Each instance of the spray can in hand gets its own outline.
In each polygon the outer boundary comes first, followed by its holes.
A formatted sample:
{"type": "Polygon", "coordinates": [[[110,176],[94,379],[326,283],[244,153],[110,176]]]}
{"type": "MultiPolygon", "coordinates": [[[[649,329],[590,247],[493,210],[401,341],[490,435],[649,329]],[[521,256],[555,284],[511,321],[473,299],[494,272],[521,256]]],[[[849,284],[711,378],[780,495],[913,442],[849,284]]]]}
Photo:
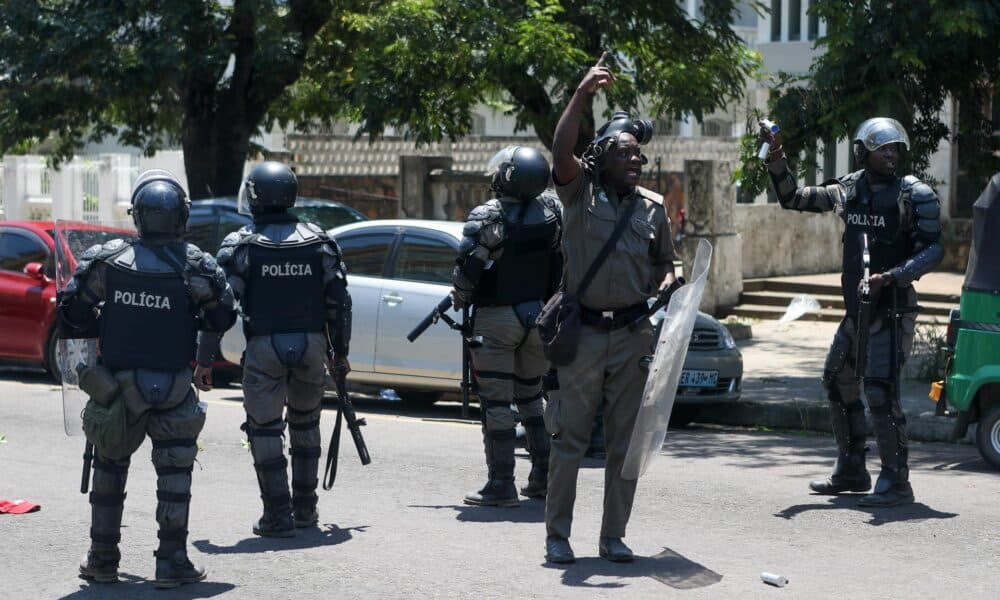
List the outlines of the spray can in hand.
{"type": "MultiPolygon", "coordinates": [[[[761,127],[769,130],[772,135],[777,134],[780,130],[778,125],[772,121],[765,119],[760,121],[761,127]]],[[[764,142],[761,147],[758,153],[758,157],[761,161],[766,159],[770,149],[770,142],[764,142]]]]}

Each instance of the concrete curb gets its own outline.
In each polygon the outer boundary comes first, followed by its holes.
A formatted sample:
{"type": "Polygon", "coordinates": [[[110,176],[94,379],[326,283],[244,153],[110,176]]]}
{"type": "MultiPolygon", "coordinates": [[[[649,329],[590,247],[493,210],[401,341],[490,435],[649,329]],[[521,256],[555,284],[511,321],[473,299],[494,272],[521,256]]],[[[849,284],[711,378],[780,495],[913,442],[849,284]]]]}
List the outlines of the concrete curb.
{"type": "MultiPolygon", "coordinates": [[[[814,402],[799,402],[795,401],[784,403],[742,400],[723,409],[705,410],[694,420],[698,422],[735,426],[754,427],[763,427],[831,433],[829,408],[814,402]]],[[[927,442],[952,442],[951,435],[954,425],[954,418],[936,416],[931,412],[907,414],[907,434],[911,440],[927,442]]],[[[968,436],[956,441],[960,443],[970,443],[968,436]]],[[[869,416],[869,433],[871,433],[871,424],[869,416]]]]}

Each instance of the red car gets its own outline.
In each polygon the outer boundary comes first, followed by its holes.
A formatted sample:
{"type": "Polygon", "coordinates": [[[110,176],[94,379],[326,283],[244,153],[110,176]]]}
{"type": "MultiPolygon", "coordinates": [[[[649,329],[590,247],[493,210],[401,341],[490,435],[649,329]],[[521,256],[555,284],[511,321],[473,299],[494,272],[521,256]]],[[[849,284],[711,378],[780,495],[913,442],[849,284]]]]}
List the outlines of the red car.
{"type": "MultiPolygon", "coordinates": [[[[54,223],[50,221],[0,221],[0,361],[10,364],[43,367],[58,381],[60,376],[56,359],[55,310],[56,295],[54,223]]],[[[130,231],[91,225],[81,225],[78,237],[83,238],[90,245],[129,235],[130,231]]],[[[76,269],[75,261],[70,258],[69,269],[76,269]]]]}

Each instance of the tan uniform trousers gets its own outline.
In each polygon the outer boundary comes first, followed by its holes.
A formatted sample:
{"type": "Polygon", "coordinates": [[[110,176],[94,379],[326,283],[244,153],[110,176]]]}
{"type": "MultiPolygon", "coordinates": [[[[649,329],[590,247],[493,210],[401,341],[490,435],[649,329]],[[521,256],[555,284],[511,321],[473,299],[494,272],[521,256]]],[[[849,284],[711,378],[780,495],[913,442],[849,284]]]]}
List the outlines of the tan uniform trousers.
{"type": "Polygon", "coordinates": [[[622,479],[621,471],[640,404],[646,377],[639,367],[639,360],[650,351],[652,328],[646,322],[635,332],[628,328],[606,331],[587,325],[582,326],[580,343],[577,355],[573,362],[558,369],[560,392],[551,397],[545,411],[546,428],[553,434],[545,515],[547,534],[570,538],[579,467],[589,444],[594,418],[603,400],[607,452],[601,536],[624,537],[634,498],[636,482],[622,479]]]}
{"type": "MultiPolygon", "coordinates": [[[[270,335],[254,336],[248,340],[244,361],[243,393],[245,410],[255,431],[273,430],[283,431],[286,404],[290,451],[293,460],[293,488],[297,482],[302,492],[312,499],[316,485],[317,462],[321,451],[321,441],[319,423],[325,386],[326,358],[326,341],[324,333],[307,333],[308,345],[300,367],[286,368],[273,348],[270,335]],[[305,459],[307,467],[296,473],[295,461],[299,458],[305,459]]],[[[259,466],[270,461],[279,460],[283,456],[282,439],[276,435],[264,436],[251,437],[251,449],[255,464],[259,466]]]]}
{"type": "Polygon", "coordinates": [[[485,421],[487,431],[511,430],[515,426],[511,403],[516,403],[522,418],[542,416],[543,405],[542,394],[542,376],[548,371],[549,363],[545,357],[537,329],[526,330],[519,321],[511,306],[489,306],[476,309],[474,335],[483,336],[482,346],[472,350],[473,365],[475,370],[479,396],[486,416],[485,421]]]}

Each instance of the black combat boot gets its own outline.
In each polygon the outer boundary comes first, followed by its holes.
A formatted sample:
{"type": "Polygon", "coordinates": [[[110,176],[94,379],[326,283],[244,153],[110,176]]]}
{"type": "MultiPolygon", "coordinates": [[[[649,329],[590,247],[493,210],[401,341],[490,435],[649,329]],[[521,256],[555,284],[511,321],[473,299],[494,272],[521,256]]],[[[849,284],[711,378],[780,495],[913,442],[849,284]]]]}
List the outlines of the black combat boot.
{"type": "Polygon", "coordinates": [[[819,494],[834,495],[846,492],[867,492],[871,487],[871,478],[866,468],[865,459],[865,451],[866,427],[863,404],[860,400],[847,407],[840,401],[830,401],[831,425],[838,448],[838,456],[831,476],[825,480],[817,480],[810,482],[810,489],[819,494]]]}
{"type": "Polygon", "coordinates": [[[908,479],[908,448],[905,430],[905,419],[902,415],[884,414],[873,414],[875,434],[881,461],[881,471],[872,493],[863,497],[858,503],[859,506],[874,507],[892,507],[914,502],[914,494],[908,479]]]}
{"type": "Polygon", "coordinates": [[[118,547],[125,494],[125,488],[130,459],[116,461],[105,459],[98,455],[94,457],[94,470],[89,501],[91,505],[91,546],[79,569],[82,578],[102,583],[113,583],[119,581],[117,569],[120,561],[120,553],[118,547]]]}
{"type": "Polygon", "coordinates": [[[295,532],[286,472],[287,461],[283,456],[255,464],[264,510],[262,516],[252,528],[254,534],[265,537],[293,537],[295,532]]]}
{"type": "Polygon", "coordinates": [[[466,495],[463,501],[467,504],[479,506],[514,507],[520,506],[517,491],[514,482],[514,462],[515,430],[487,431],[484,436],[486,445],[489,479],[486,484],[481,490],[466,495]]]}
{"type": "Polygon", "coordinates": [[[292,466],[292,491],[293,523],[295,528],[307,528],[317,526],[319,518],[317,509],[318,497],[316,491],[318,483],[318,461],[321,454],[321,447],[298,448],[293,446],[290,450],[292,466]]]}
{"type": "Polygon", "coordinates": [[[106,549],[96,549],[92,546],[86,556],[81,562],[79,569],[81,578],[101,583],[115,583],[119,582],[118,567],[120,560],[120,553],[115,545],[114,550],[106,549]]]}
{"type": "Polygon", "coordinates": [[[159,589],[165,589],[177,587],[183,584],[194,583],[205,579],[207,574],[206,570],[193,564],[189,559],[185,550],[187,530],[161,530],[158,535],[160,539],[160,544],[158,550],[154,552],[156,562],[154,586],[159,589]]]}
{"type": "Polygon", "coordinates": [[[531,457],[532,467],[528,477],[528,484],[520,489],[521,494],[530,498],[545,498],[547,491],[547,479],[550,454],[550,436],[545,428],[543,418],[540,416],[524,418],[523,422],[525,428],[527,448],[531,457]]]}

